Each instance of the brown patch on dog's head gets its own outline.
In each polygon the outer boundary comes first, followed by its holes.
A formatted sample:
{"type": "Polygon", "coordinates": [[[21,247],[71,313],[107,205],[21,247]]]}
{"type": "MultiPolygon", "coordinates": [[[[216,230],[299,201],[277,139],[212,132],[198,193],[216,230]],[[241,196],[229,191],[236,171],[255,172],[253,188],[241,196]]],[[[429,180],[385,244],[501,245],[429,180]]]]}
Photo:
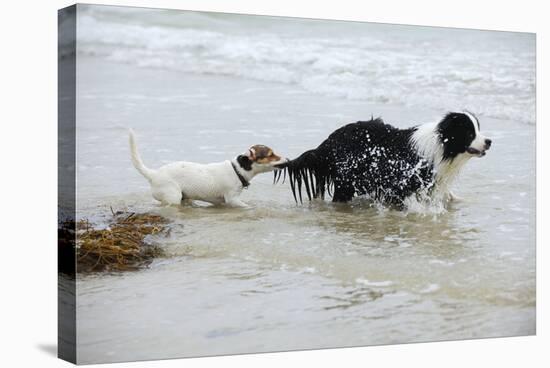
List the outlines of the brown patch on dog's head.
{"type": "Polygon", "coordinates": [[[254,162],[262,164],[267,164],[271,162],[276,162],[281,160],[281,157],[275,154],[272,149],[267,146],[263,145],[255,145],[249,148],[249,158],[254,162]]]}

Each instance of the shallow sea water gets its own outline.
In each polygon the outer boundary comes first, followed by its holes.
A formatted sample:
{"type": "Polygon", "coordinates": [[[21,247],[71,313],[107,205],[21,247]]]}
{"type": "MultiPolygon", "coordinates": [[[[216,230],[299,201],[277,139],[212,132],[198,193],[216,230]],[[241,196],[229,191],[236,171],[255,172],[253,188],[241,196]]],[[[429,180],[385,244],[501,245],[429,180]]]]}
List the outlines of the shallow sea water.
{"type": "Polygon", "coordinates": [[[317,145],[342,124],[379,116],[400,128],[439,119],[447,110],[369,101],[315,93],[298,84],[261,81],[230,75],[201,74],[135,64],[83,52],[78,59],[77,106],[78,216],[102,224],[110,215],[110,210],[153,211],[173,220],[170,237],[152,239],[164,247],[169,256],[155,260],[146,270],[119,274],[79,275],[77,285],[78,362],[85,363],[255,352],[535,334],[535,126],[528,122],[479,116],[483,133],[494,141],[486,157],[469,161],[453,188],[460,199],[444,211],[424,208],[402,212],[383,208],[360,197],[347,206],[318,201],[296,205],[288,184],[272,185],[272,174],[258,175],[240,197],[252,207],[244,210],[199,204],[181,208],[163,208],[151,198],[147,181],[130,165],[127,130],[130,126],[136,131],[139,150],[145,163],[152,168],[177,160],[212,162],[229,159],[255,144],[267,144],[283,156],[293,157],[317,145]]]}
{"type": "Polygon", "coordinates": [[[81,59],[82,70],[94,69],[93,79],[82,75],[78,106],[78,216],[100,223],[110,215],[110,208],[157,212],[175,221],[169,238],[156,239],[171,256],[156,261],[144,271],[112,275],[80,276],[78,282],[78,355],[81,362],[109,361],[406,342],[532,334],[535,330],[535,234],[534,127],[507,121],[481,119],[483,130],[495,143],[486,157],[470,161],[454,187],[461,199],[444,212],[402,212],[381,208],[362,198],[349,205],[318,201],[296,205],[288,185],[273,185],[270,173],[257,177],[241,197],[252,208],[238,209],[200,205],[182,208],[162,208],[150,196],[148,184],[130,164],[126,127],[134,127],[143,160],[151,167],[182,159],[203,162],[221,161],[245,150],[250,144],[263,143],[291,158],[318,143],[340,124],[374,113],[397,125],[408,126],[413,115],[421,122],[438,117],[440,112],[418,112],[312,95],[290,87],[215,76],[198,76],[136,68],[90,59],[81,59]],[[276,106],[284,106],[284,111],[274,111],[276,106]]]}

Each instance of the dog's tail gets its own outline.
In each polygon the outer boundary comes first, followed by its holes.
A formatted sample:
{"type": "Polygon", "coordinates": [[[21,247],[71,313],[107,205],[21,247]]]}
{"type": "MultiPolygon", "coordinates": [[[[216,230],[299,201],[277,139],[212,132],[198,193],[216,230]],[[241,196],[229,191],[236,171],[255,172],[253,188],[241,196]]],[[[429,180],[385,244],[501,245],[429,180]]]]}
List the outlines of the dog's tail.
{"type": "MultiPolygon", "coordinates": [[[[316,148],[305,152],[297,158],[277,166],[285,171],[285,174],[288,173],[289,181],[294,198],[298,203],[298,198],[302,204],[302,184],[304,185],[309,200],[319,197],[323,199],[327,190],[330,194],[330,189],[333,184],[333,179],[329,169],[323,156],[316,148]]],[[[275,182],[279,181],[281,175],[280,172],[275,172],[275,182]]]]}
{"type": "Polygon", "coordinates": [[[134,166],[150,183],[153,178],[155,171],[150,169],[145,166],[139,154],[137,147],[133,130],[130,127],[129,132],[129,141],[131,153],[131,159],[134,166]]]}

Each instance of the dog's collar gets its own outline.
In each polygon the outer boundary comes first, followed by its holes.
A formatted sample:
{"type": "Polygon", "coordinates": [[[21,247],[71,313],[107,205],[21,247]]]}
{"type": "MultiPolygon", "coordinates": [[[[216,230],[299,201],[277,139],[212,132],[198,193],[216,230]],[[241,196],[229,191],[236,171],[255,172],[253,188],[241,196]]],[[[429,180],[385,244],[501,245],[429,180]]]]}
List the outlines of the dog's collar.
{"type": "Polygon", "coordinates": [[[235,173],[241,182],[243,187],[243,188],[247,188],[250,184],[239,172],[237,168],[233,162],[231,162],[232,168],[233,168],[235,173]]]}

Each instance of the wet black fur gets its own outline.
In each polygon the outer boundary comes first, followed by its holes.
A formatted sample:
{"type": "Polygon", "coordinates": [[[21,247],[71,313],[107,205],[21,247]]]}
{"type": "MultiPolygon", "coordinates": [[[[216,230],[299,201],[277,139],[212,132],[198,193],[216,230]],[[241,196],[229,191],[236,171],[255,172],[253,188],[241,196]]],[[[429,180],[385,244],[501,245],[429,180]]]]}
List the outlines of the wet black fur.
{"type": "MultiPolygon", "coordinates": [[[[434,170],[431,163],[420,157],[410,140],[417,128],[399,129],[384,123],[381,118],[367,120],[346,125],[333,132],[323,143],[316,148],[305,152],[297,158],[279,166],[288,172],[290,184],[295,200],[302,202],[302,186],[304,186],[308,198],[324,198],[327,191],[333,198],[334,202],[348,202],[356,195],[368,194],[371,198],[387,204],[401,206],[405,198],[424,189],[430,190],[434,183],[434,170]]],[[[464,152],[475,137],[475,133],[467,115],[458,113],[449,113],[437,126],[440,143],[444,145],[444,160],[451,160],[459,154],[464,152]]],[[[281,172],[275,172],[275,182],[280,178],[281,172]]]]}

